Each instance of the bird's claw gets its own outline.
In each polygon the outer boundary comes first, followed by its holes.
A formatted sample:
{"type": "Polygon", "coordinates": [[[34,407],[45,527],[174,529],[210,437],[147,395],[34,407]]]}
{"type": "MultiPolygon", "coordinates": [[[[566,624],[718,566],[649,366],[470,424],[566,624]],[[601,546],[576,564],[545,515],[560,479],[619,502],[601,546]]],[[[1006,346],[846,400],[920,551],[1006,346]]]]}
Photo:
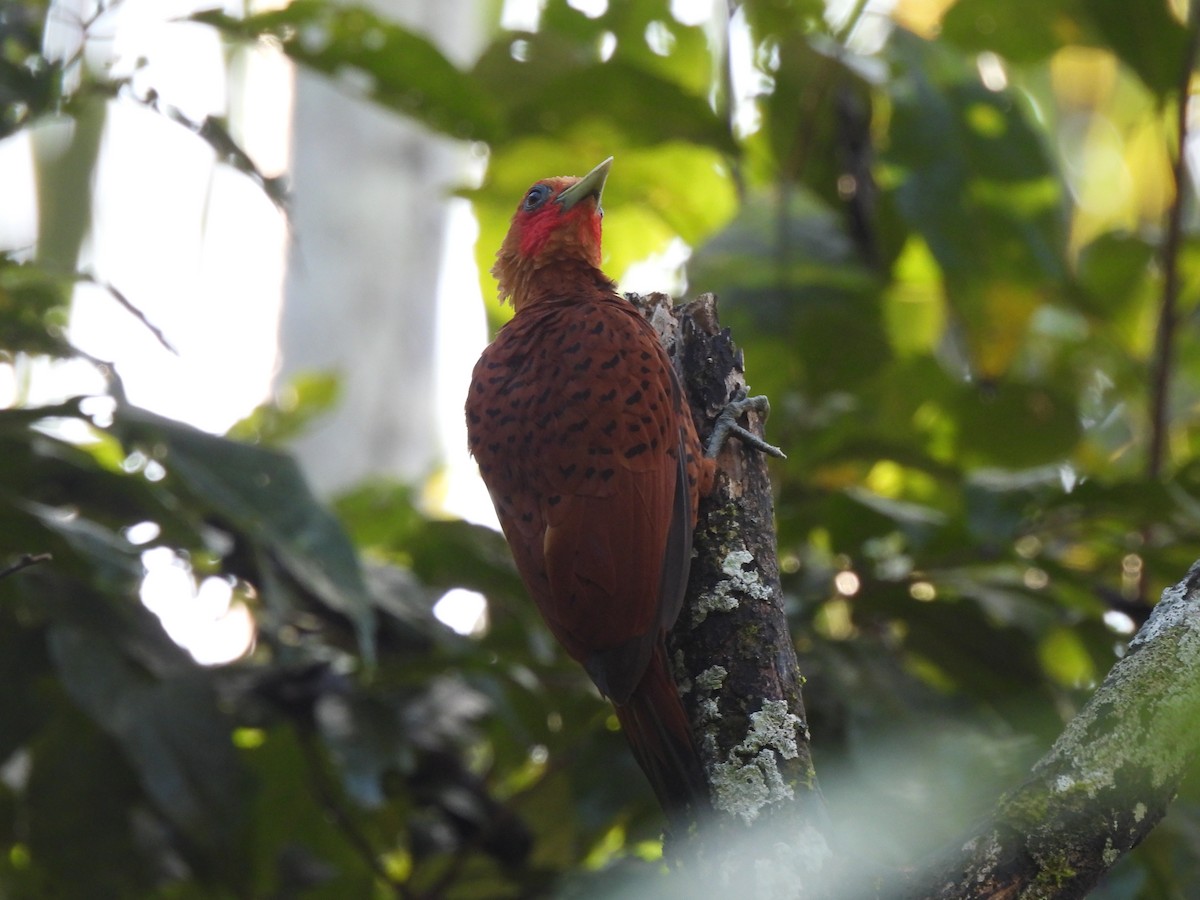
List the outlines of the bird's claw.
{"type": "Polygon", "coordinates": [[[748,397],[743,388],[725,407],[716,420],[706,448],[706,456],[710,458],[716,457],[729,437],[735,435],[744,443],[768,455],[785,460],[787,456],[780,448],[768,443],[762,438],[737,423],[738,419],[747,411],[756,411],[765,421],[770,411],[769,399],[764,395],[748,397]]]}

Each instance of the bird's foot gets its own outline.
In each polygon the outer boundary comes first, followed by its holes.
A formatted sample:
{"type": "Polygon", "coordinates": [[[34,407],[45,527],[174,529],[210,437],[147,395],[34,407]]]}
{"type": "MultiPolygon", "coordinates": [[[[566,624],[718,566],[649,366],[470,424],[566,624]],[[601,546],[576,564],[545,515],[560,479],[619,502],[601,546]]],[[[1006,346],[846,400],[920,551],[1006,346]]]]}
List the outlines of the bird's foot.
{"type": "Polygon", "coordinates": [[[726,406],[717,418],[706,448],[706,457],[715,458],[729,438],[735,435],[744,443],[774,457],[786,459],[786,455],[780,448],[770,444],[738,423],[738,419],[748,411],[756,411],[765,420],[769,414],[770,406],[768,398],[764,395],[748,397],[744,389],[740,389],[738,393],[726,406]]]}

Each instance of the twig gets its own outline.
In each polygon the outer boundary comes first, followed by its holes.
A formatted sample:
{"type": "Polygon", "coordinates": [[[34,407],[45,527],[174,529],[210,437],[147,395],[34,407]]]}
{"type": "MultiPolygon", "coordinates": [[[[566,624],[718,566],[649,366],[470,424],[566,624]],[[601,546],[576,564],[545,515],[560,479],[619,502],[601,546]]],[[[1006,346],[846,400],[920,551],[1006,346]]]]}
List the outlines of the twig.
{"type": "Polygon", "coordinates": [[[43,264],[41,268],[53,276],[75,284],[82,283],[91,285],[105,291],[116,302],[142,324],[164,348],[178,357],[178,351],[169,341],[162,330],[151,321],[144,312],[140,309],[120,290],[114,285],[89,272],[65,270],[61,267],[47,266],[43,264]]]}
{"type": "Polygon", "coordinates": [[[133,304],[124,293],[110,283],[98,278],[90,273],[80,272],[74,276],[75,280],[93,285],[105,291],[121,306],[143,325],[167,351],[178,356],[178,351],[169,341],[161,329],[150,321],[146,314],[133,304]]]}
{"type": "Polygon", "coordinates": [[[1178,260],[1183,238],[1183,214],[1186,195],[1191,183],[1186,150],[1191,79],[1200,47],[1200,12],[1196,3],[1191,3],[1188,16],[1188,43],[1177,86],[1178,97],[1176,118],[1177,144],[1172,170],[1175,194],[1168,212],[1167,229],[1162,248],[1163,292],[1150,377],[1150,443],[1147,462],[1147,476],[1156,480],[1161,474],[1165,462],[1169,426],[1168,413],[1171,374],[1174,356],[1174,341],[1178,316],[1177,307],[1180,284],[1178,260]]]}
{"type": "Polygon", "coordinates": [[[21,555],[17,560],[6,567],[0,570],[0,578],[6,577],[24,569],[43,562],[47,562],[52,560],[52,555],[48,553],[33,554],[27,553],[21,555]]]}
{"type": "Polygon", "coordinates": [[[108,393],[118,404],[127,405],[128,401],[123,381],[114,363],[94,356],[72,345],[71,350],[77,356],[94,366],[105,380],[108,393]]]}
{"type": "Polygon", "coordinates": [[[162,101],[155,90],[151,90],[141,96],[130,90],[124,93],[128,98],[163,116],[168,120],[187,129],[209,145],[216,155],[219,162],[226,164],[249,178],[290,222],[289,197],[287,181],[283,176],[269,176],[262,172],[254,161],[229,132],[227,125],[220,117],[209,115],[198,121],[190,118],[181,110],[162,101]]]}

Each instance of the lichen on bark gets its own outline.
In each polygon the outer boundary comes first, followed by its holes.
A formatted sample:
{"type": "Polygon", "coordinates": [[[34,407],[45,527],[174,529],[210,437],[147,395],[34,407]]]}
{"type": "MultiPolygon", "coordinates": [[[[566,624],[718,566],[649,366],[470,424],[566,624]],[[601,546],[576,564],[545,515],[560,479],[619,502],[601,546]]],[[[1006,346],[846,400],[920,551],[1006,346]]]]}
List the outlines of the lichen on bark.
{"type": "MultiPolygon", "coordinates": [[[[706,761],[718,814],[714,832],[722,838],[715,882],[703,886],[724,896],[734,884],[741,893],[763,897],[827,896],[941,898],[1080,898],[1161,820],[1185,772],[1200,752],[1200,562],[1178,585],[1164,592],[1162,601],[1093,696],[1025,780],[998,800],[990,817],[932,858],[901,870],[871,867],[867,859],[831,858],[810,752],[799,670],[783,610],[775,552],[770,484],[763,457],[732,442],[721,454],[716,490],[702,502],[688,600],[670,640],[683,695],[706,761]]],[[[701,435],[744,382],[741,354],[717,323],[715,301],[709,296],[675,310],[667,297],[632,298],[660,328],[686,389],[701,435]]],[[[752,414],[750,428],[761,427],[752,414]]]]}
{"type": "Polygon", "coordinates": [[[1126,852],[1137,846],[1163,817],[1185,772],[1200,752],[1200,567],[1197,563],[1183,580],[1166,591],[1148,620],[1080,713],[1069,723],[1046,755],[1033,767],[1028,780],[1002,797],[978,834],[943,854],[939,862],[914,878],[901,896],[955,898],[1006,896],[1025,898],[1072,898],[1085,896],[1126,852]]]}
{"type": "MultiPolygon", "coordinates": [[[[809,735],[801,691],[803,681],[784,610],[776,554],[772,490],[764,456],[733,438],[717,458],[719,472],[713,493],[702,499],[686,606],[670,638],[684,699],[706,764],[718,816],[717,829],[729,829],[734,842],[740,834],[772,834],[771,848],[782,842],[792,848],[794,874],[812,882],[829,856],[828,844],[813,823],[825,821],[809,750],[809,735]]],[[[681,307],[672,307],[668,296],[630,297],[658,329],[675,364],[703,441],[725,405],[746,387],[741,353],[717,320],[715,298],[709,294],[681,307]]],[[[761,434],[762,422],[752,412],[742,424],[761,434]]]]}

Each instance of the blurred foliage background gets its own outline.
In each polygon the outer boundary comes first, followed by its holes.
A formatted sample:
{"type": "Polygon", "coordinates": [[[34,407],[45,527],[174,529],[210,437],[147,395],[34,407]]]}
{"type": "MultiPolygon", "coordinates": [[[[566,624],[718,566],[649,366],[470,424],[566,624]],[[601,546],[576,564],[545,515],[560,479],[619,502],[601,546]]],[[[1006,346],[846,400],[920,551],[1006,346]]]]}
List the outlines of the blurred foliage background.
{"type": "MultiPolygon", "coordinates": [[[[485,184],[467,191],[481,227],[476,256],[485,274],[516,199],[537,176],[581,172],[611,153],[618,162],[605,196],[607,271],[616,276],[646,256],[685,247],[678,293],[717,292],[756,389],[773,398],[769,433],[790,455],[773,466],[783,583],[805,675],[815,758],[835,829],[861,853],[901,865],[951,837],[1026,772],[1116,659],[1160,592],[1200,556],[1200,355],[1194,351],[1200,252],[1191,180],[1176,191],[1179,152],[1196,157],[1179,104],[1195,50],[1184,0],[898,0],[891,4],[748,0],[692,17],[670,2],[543,3],[534,33],[499,30],[471,67],[455,67],[427,40],[362,8],[298,0],[283,9],[248,17],[198,16],[233,41],[271,41],[301,66],[331,74],[354,70],[358,94],[487,153],[485,184]]],[[[52,554],[0,580],[0,897],[466,897],[619,895],[631,876],[658,877],[660,818],[605,705],[536,621],[497,533],[423,512],[419,485],[365,483],[326,507],[312,498],[286,444],[334,395],[319,378],[218,438],[125,403],[115,371],[107,395],[32,408],[17,397],[0,414],[0,565],[52,554]],[[147,552],[169,553],[197,589],[215,578],[254,619],[256,644],[236,663],[204,667],[174,643],[139,599],[147,552]],[[487,595],[487,627],[463,637],[433,618],[432,603],[455,586],[487,595]]],[[[0,135],[17,134],[49,116],[76,117],[123,90],[120,83],[42,54],[46,2],[19,0],[0,7],[0,135]]],[[[77,357],[64,329],[78,277],[11,247],[0,250],[0,362],[20,385],[44,372],[40,360],[77,357]]],[[[1193,897],[1200,881],[1200,800],[1193,780],[1149,840],[1117,867],[1100,897],[1193,897]]],[[[194,130],[234,167],[259,176],[216,121],[194,130]]]]}

